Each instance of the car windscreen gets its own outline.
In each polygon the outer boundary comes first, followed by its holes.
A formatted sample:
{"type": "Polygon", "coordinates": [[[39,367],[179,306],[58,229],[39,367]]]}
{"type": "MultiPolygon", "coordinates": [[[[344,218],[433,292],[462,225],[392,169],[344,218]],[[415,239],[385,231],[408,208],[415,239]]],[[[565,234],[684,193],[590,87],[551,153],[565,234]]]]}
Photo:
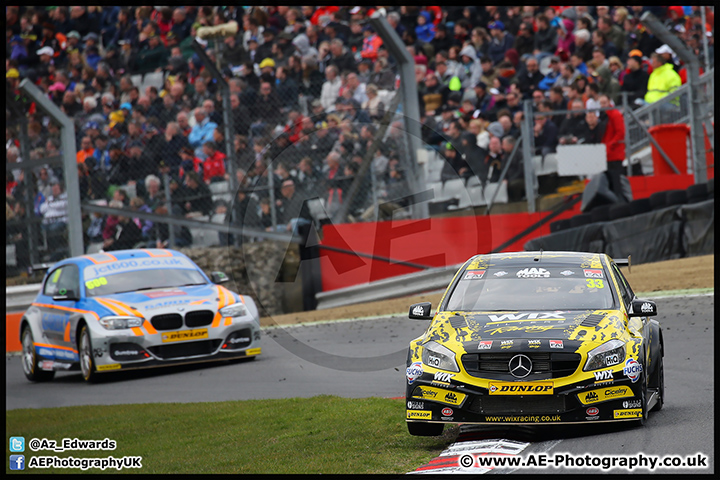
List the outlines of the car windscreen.
{"type": "Polygon", "coordinates": [[[207,284],[207,281],[193,262],[186,258],[180,257],[170,258],[137,258],[87,266],[83,272],[87,296],[97,296],[146,289],[176,287],[192,284],[207,284]]]}
{"type": "Polygon", "coordinates": [[[492,311],[602,309],[612,309],[614,304],[610,281],[602,268],[550,267],[519,267],[492,267],[485,269],[469,269],[461,273],[461,277],[451,294],[445,309],[451,311],[492,311]]]}

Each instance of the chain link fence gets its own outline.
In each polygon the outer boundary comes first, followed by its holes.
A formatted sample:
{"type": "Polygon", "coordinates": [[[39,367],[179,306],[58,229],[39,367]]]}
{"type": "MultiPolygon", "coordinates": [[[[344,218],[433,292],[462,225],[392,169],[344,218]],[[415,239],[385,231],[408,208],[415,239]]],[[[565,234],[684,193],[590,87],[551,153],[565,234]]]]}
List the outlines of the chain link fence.
{"type": "MultiPolygon", "coordinates": [[[[230,129],[225,129],[221,84],[206,69],[194,78],[165,71],[120,76],[117,87],[98,92],[88,84],[78,84],[72,92],[57,87],[50,89],[49,96],[75,123],[78,170],[81,202],[127,210],[127,216],[83,212],[85,253],[135,247],[169,247],[239,245],[255,237],[155,222],[132,216],[133,212],[153,213],[264,231],[293,232],[299,223],[332,219],[338,211],[372,143],[379,140],[370,168],[348,206],[346,217],[334,221],[365,222],[411,214],[404,208],[409,190],[405,172],[411,172],[411,153],[401,114],[389,116],[390,128],[379,139],[380,125],[396,94],[398,67],[385,51],[373,65],[339,45],[340,56],[348,60],[340,69],[334,45],[322,45],[325,62],[292,54],[285,62],[233,63],[225,42],[210,41],[205,50],[229,83],[230,129]]],[[[8,264],[21,272],[34,262],[57,260],[67,255],[67,233],[59,202],[54,209],[54,197],[64,198],[64,174],[59,155],[59,136],[47,118],[27,114],[27,105],[15,115],[8,114],[8,141],[15,140],[19,162],[8,149],[8,264]],[[23,169],[23,160],[57,156],[57,162],[23,169]],[[21,134],[23,121],[29,123],[26,141],[21,134]]]]}
{"type": "Polygon", "coordinates": [[[68,235],[67,196],[65,182],[66,175],[60,154],[60,127],[41,114],[22,115],[17,107],[24,105],[24,98],[19,95],[6,106],[6,277],[32,273],[32,265],[59,260],[69,255],[68,235]]]}

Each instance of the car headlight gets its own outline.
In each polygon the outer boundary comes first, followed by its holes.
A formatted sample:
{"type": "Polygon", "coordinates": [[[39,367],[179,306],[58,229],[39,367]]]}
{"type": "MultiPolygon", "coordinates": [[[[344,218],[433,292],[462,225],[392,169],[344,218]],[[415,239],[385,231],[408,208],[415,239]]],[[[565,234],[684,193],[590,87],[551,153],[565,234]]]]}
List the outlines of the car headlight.
{"type": "Polygon", "coordinates": [[[459,369],[455,359],[455,353],[446,347],[441,345],[434,341],[431,341],[423,346],[422,356],[422,360],[424,364],[434,368],[455,372],[459,372],[459,369]]]}
{"type": "Polygon", "coordinates": [[[248,311],[244,304],[240,302],[238,302],[231,305],[221,308],[218,312],[224,317],[239,317],[243,316],[248,315],[248,311]]]}
{"type": "Polygon", "coordinates": [[[588,353],[587,361],[583,370],[586,371],[590,371],[602,368],[610,367],[624,362],[626,353],[624,342],[616,339],[607,342],[595,348],[588,353]]]}
{"type": "Polygon", "coordinates": [[[107,316],[100,318],[99,322],[105,329],[112,330],[124,329],[142,326],[144,319],[139,317],[131,316],[107,316]]]}

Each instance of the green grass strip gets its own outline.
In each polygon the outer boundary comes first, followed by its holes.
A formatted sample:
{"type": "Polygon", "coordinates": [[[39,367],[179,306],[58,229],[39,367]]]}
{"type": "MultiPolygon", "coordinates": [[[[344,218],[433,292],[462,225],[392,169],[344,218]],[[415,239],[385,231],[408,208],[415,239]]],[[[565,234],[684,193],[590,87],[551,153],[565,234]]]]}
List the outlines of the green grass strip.
{"type": "MultiPolygon", "coordinates": [[[[455,439],[458,427],[446,427],[443,437],[413,437],[407,432],[404,401],[384,398],[347,399],[334,396],[318,396],[313,398],[301,398],[200,403],[143,404],[11,410],[6,413],[6,443],[10,436],[24,436],[27,444],[34,438],[47,438],[61,442],[63,438],[96,439],[108,438],[117,442],[115,451],[33,452],[25,449],[26,466],[32,456],[47,455],[77,458],[143,456],[141,470],[122,470],[123,473],[142,473],[315,474],[402,474],[414,470],[435,457],[455,439]]],[[[24,472],[45,473],[103,473],[100,469],[80,470],[55,469],[39,470],[26,468],[24,472]]],[[[108,468],[104,473],[117,473],[108,468]]]]}
{"type": "Polygon", "coordinates": [[[644,292],[636,293],[636,296],[640,298],[646,297],[650,298],[657,297],[680,296],[687,295],[701,295],[710,293],[714,293],[714,286],[709,288],[684,289],[676,290],[667,290],[648,292],[644,292]]]}

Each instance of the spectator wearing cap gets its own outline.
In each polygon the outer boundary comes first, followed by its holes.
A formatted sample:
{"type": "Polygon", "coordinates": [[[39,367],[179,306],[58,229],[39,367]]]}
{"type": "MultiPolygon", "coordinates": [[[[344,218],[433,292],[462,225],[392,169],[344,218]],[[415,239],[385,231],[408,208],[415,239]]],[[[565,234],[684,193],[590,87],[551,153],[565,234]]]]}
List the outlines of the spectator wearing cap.
{"type": "Polygon", "coordinates": [[[166,65],[169,55],[168,50],[161,41],[160,37],[155,33],[148,35],[148,40],[146,45],[138,51],[135,61],[135,66],[139,74],[140,73],[159,71],[166,65]]]}
{"type": "Polygon", "coordinates": [[[648,78],[647,92],[644,98],[645,102],[649,103],[653,103],[668,95],[681,86],[681,79],[677,72],[673,69],[673,65],[665,60],[662,55],[657,51],[651,55],[651,64],[653,69],[648,78]]]}
{"type": "Polygon", "coordinates": [[[459,177],[466,179],[473,175],[466,161],[462,156],[462,155],[451,142],[446,142],[443,146],[441,153],[444,155],[445,161],[441,173],[441,181],[444,183],[449,180],[455,179],[459,177]]]}
{"type": "Polygon", "coordinates": [[[608,96],[612,102],[616,103],[619,101],[620,89],[620,85],[617,79],[615,79],[609,67],[605,66],[602,66],[597,69],[595,77],[599,88],[599,94],[603,94],[608,96]]]}
{"type": "Polygon", "coordinates": [[[371,25],[365,25],[363,28],[363,38],[361,52],[361,57],[374,62],[378,57],[378,52],[383,42],[382,40],[371,25]]]}
{"type": "Polygon", "coordinates": [[[276,42],[275,37],[278,31],[273,27],[269,25],[262,30],[261,38],[264,40],[261,42],[258,41],[258,46],[256,50],[256,59],[258,58],[262,59],[269,58],[273,56],[272,51],[273,46],[276,42]]]}
{"type": "Polygon", "coordinates": [[[495,65],[503,61],[506,51],[512,47],[514,43],[514,39],[513,35],[505,31],[505,27],[502,21],[496,20],[487,25],[492,38],[489,45],[487,54],[492,60],[495,65]]]}
{"type": "Polygon", "coordinates": [[[636,55],[628,57],[627,64],[627,69],[623,77],[623,81],[620,90],[628,92],[628,101],[633,108],[636,108],[636,100],[643,100],[647,91],[649,75],[642,67],[642,56],[636,55]]]}

